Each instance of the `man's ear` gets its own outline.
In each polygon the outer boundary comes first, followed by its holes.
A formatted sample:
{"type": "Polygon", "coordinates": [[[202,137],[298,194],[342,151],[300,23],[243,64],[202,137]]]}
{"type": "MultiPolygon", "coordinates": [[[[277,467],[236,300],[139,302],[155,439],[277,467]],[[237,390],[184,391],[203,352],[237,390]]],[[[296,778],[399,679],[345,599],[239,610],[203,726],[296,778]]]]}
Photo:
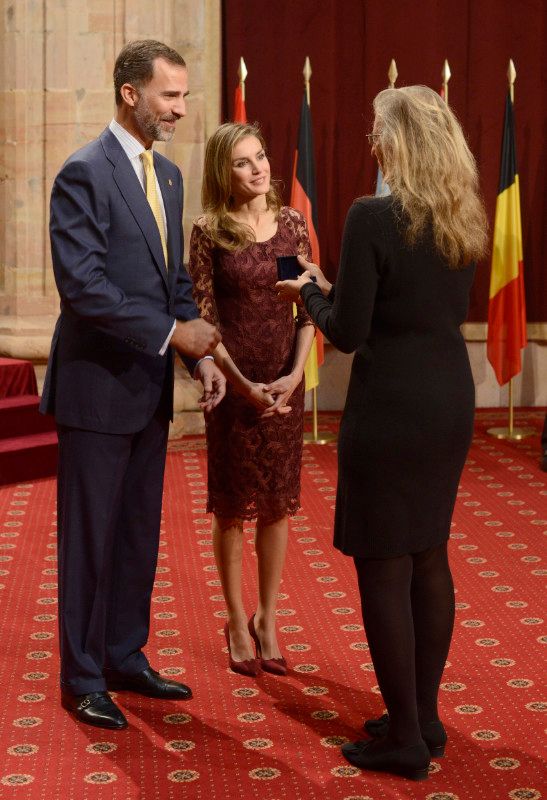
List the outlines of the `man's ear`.
{"type": "Polygon", "coordinates": [[[120,94],[125,103],[130,106],[134,107],[139,97],[139,92],[132,84],[126,83],[121,86],[120,90],[120,94]]]}

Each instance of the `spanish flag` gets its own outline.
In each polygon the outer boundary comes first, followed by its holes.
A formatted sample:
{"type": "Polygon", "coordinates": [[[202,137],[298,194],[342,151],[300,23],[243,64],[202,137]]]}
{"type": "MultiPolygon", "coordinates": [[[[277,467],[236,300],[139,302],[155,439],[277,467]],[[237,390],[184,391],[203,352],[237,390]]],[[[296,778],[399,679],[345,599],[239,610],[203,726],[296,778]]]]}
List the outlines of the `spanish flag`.
{"type": "Polygon", "coordinates": [[[241,84],[238,85],[235,90],[234,107],[234,117],[233,121],[241,123],[247,123],[247,118],[246,111],[245,100],[243,96],[243,90],[241,84]]]}
{"type": "MultiPolygon", "coordinates": [[[[311,114],[306,92],[304,91],[300,120],[298,139],[298,144],[295,154],[290,201],[290,205],[301,212],[304,216],[308,226],[313,263],[320,264],[318,235],[315,166],[311,114]]],[[[306,391],[315,388],[319,385],[319,378],[318,367],[324,363],[324,350],[322,334],[316,330],[316,335],[305,366],[305,379],[306,391]]]]}
{"type": "Polygon", "coordinates": [[[487,354],[499,384],[503,385],[521,371],[521,349],[527,345],[525,298],[519,184],[516,156],[513,104],[508,91],[505,108],[499,189],[496,206],[489,299],[488,320],[487,354]]]}

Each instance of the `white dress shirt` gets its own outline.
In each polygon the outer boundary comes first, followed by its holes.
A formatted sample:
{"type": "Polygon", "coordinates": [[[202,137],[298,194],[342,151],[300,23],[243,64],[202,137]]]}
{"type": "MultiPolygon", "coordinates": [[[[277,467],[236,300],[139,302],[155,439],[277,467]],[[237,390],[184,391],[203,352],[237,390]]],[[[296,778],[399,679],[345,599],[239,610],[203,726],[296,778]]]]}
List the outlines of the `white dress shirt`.
{"type": "MultiPolygon", "coordinates": [[[[144,146],[121,125],[113,118],[109,125],[109,129],[118,140],[129,160],[139,180],[144,192],[146,192],[145,184],[144,167],[140,156],[145,150],[144,146]]],[[[166,242],[169,235],[165,210],[162,194],[156,175],[156,190],[164,225],[164,229],[166,233],[166,242]]],[[[164,355],[166,351],[176,326],[176,321],[175,319],[167,338],[159,351],[159,355],[164,355]]]]}

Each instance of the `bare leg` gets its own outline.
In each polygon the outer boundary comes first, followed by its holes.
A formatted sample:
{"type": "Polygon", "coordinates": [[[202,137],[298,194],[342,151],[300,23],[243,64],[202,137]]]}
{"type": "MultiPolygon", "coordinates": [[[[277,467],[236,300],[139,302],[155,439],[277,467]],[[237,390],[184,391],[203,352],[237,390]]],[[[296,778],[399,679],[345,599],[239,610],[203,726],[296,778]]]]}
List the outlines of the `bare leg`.
{"type": "Polygon", "coordinates": [[[241,584],[242,572],[243,538],[243,520],[220,518],[213,516],[213,544],[214,554],[228,614],[228,622],[231,650],[233,660],[240,661],[254,658],[254,652],[252,642],[247,627],[247,616],[243,604],[241,584]]]}
{"type": "Polygon", "coordinates": [[[259,516],[257,521],[255,545],[258,563],[259,598],[255,618],[255,628],[261,644],[262,658],[267,659],[278,658],[282,655],[277,642],[276,631],[276,613],[277,597],[279,590],[287,546],[288,532],[288,517],[284,517],[272,523],[264,524],[259,516]]]}

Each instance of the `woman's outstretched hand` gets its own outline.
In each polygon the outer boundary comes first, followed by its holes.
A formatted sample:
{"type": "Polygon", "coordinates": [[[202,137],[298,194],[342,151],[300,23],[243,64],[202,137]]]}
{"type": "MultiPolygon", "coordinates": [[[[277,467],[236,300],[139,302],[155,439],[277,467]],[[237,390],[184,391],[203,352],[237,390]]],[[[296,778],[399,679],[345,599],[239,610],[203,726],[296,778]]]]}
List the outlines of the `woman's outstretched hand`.
{"type": "Polygon", "coordinates": [[[311,275],[307,272],[303,272],[297,279],[292,280],[278,281],[275,285],[278,295],[281,299],[296,303],[301,305],[300,291],[303,285],[312,281],[311,275]]]}
{"type": "Polygon", "coordinates": [[[328,295],[332,287],[332,285],[326,278],[320,267],[320,266],[308,261],[302,256],[298,256],[298,261],[304,272],[308,273],[313,281],[318,285],[324,295],[328,295]]]}
{"type": "Polygon", "coordinates": [[[328,295],[332,285],[325,277],[319,266],[307,261],[303,256],[298,256],[298,260],[300,265],[304,270],[300,276],[294,280],[278,281],[275,286],[279,297],[285,300],[300,303],[300,291],[303,285],[310,282],[315,282],[319,287],[324,295],[328,295]]]}

